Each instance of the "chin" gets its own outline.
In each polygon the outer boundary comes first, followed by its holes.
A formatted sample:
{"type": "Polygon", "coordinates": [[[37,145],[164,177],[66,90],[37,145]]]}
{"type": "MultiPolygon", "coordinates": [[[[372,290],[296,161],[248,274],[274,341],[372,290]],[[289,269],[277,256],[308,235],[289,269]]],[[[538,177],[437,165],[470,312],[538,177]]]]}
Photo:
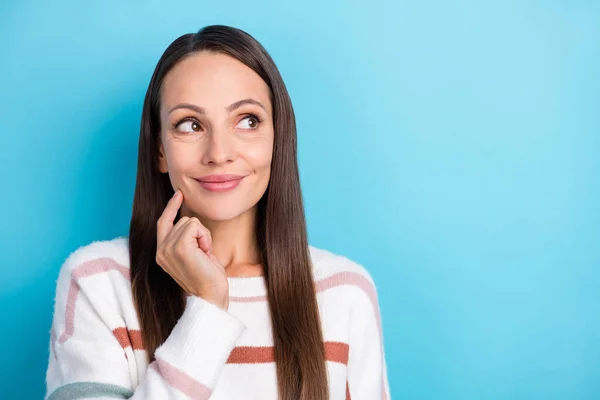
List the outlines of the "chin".
{"type": "Polygon", "coordinates": [[[205,218],[212,221],[224,221],[231,220],[237,217],[242,214],[242,212],[238,212],[223,210],[218,211],[208,212],[203,213],[199,213],[199,215],[201,215],[205,218]]]}
{"type": "Polygon", "coordinates": [[[217,196],[213,198],[201,196],[203,197],[192,198],[192,202],[188,202],[184,203],[187,210],[186,214],[192,214],[211,221],[225,221],[234,219],[252,210],[257,204],[260,199],[256,193],[240,193],[233,196],[217,196]]]}
{"type": "Polygon", "coordinates": [[[243,214],[249,210],[241,204],[233,205],[235,204],[219,204],[212,207],[205,204],[203,207],[199,207],[195,210],[192,210],[195,214],[212,221],[224,221],[231,220],[243,214]]]}

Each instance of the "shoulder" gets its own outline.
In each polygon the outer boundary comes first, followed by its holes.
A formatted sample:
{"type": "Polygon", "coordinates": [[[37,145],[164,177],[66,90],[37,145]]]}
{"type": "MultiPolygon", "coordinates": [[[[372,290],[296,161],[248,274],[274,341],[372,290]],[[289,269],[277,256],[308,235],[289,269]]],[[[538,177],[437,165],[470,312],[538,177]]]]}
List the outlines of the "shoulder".
{"type": "Polygon", "coordinates": [[[309,246],[313,265],[313,271],[317,288],[317,291],[321,292],[335,288],[343,288],[343,291],[352,297],[354,301],[364,300],[368,303],[377,304],[377,291],[374,279],[366,267],[359,263],[345,256],[320,248],[311,245],[309,246]]]}
{"type": "Polygon", "coordinates": [[[317,281],[336,275],[343,274],[350,276],[356,276],[357,279],[363,279],[369,282],[369,284],[374,285],[374,281],[372,276],[365,266],[343,255],[332,252],[328,250],[310,245],[309,247],[313,264],[314,274],[317,281]]]}
{"type": "Polygon", "coordinates": [[[350,341],[371,342],[375,343],[382,338],[381,316],[376,285],[370,272],[361,264],[345,256],[311,246],[311,255],[313,259],[313,267],[316,279],[316,289],[326,311],[323,315],[334,321],[339,321],[340,315],[349,315],[349,328],[352,333],[350,341]]]}
{"type": "Polygon", "coordinates": [[[115,273],[122,276],[120,280],[124,277],[127,282],[130,278],[129,269],[129,258],[128,239],[125,237],[119,237],[109,240],[95,241],[85,245],[81,246],[70,253],[63,263],[58,274],[57,285],[57,292],[68,290],[73,291],[73,285],[85,290],[80,281],[93,282],[93,287],[99,287],[96,285],[112,280],[111,278],[115,273]],[[107,277],[110,279],[101,279],[107,277]]]}
{"type": "Polygon", "coordinates": [[[59,343],[66,341],[73,334],[75,326],[93,326],[96,317],[107,325],[115,327],[123,325],[122,320],[127,319],[134,320],[130,305],[131,301],[131,290],[129,268],[128,239],[124,237],[119,237],[111,240],[97,241],[82,246],[71,252],[61,266],[56,283],[56,289],[54,301],[54,331],[62,338],[59,343]]]}
{"type": "Polygon", "coordinates": [[[70,253],[63,265],[63,269],[70,273],[82,265],[95,261],[105,259],[109,259],[121,265],[126,268],[129,268],[129,258],[128,239],[125,237],[118,237],[110,240],[95,241],[80,247],[70,253]]]}

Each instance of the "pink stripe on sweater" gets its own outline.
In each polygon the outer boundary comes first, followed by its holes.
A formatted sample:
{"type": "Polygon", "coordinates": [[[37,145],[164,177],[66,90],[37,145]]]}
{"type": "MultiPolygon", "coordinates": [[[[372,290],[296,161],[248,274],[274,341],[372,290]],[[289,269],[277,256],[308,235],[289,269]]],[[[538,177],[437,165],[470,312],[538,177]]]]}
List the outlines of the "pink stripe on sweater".
{"type": "Polygon", "coordinates": [[[267,301],[267,296],[250,296],[246,297],[230,296],[229,299],[230,302],[249,303],[258,302],[262,302],[267,301]]]}
{"type": "Polygon", "coordinates": [[[79,292],[79,287],[72,279],[71,281],[68,293],[65,315],[65,330],[59,338],[58,342],[61,344],[70,338],[74,332],[75,309],[77,296],[79,292]]]}
{"type": "Polygon", "coordinates": [[[158,358],[148,366],[156,371],[167,382],[173,387],[179,390],[185,394],[190,398],[194,400],[207,400],[211,395],[212,391],[210,388],[199,382],[183,371],[177,368],[165,361],[158,358]]]}
{"type": "Polygon", "coordinates": [[[79,279],[87,277],[112,270],[116,270],[122,274],[127,280],[130,280],[130,269],[118,263],[111,258],[100,258],[93,260],[84,263],[73,270],[71,274],[72,278],[79,279]]]}
{"type": "MultiPolygon", "coordinates": [[[[270,363],[275,362],[274,346],[237,346],[231,351],[226,364],[247,364],[270,363]]],[[[349,345],[342,342],[336,342],[329,341],[324,342],[325,360],[328,361],[341,363],[347,365],[348,361],[349,345]]]]}

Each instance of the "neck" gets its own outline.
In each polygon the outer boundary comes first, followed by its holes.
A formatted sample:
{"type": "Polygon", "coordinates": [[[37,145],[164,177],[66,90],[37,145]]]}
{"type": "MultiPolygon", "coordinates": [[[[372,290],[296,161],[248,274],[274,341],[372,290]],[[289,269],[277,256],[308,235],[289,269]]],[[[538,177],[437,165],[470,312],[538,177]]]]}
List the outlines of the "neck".
{"type": "Polygon", "coordinates": [[[212,252],[223,265],[228,276],[243,275],[255,275],[261,270],[260,261],[255,231],[256,221],[256,206],[246,212],[232,219],[226,220],[211,220],[194,214],[211,233],[212,241],[212,252]]]}

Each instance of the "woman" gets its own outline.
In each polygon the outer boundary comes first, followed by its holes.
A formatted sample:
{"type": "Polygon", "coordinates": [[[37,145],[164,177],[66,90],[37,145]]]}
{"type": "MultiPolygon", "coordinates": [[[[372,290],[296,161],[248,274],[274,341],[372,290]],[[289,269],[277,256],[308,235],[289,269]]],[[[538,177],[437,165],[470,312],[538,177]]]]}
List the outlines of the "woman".
{"type": "Polygon", "coordinates": [[[47,399],[101,398],[164,399],[374,399],[389,398],[380,319],[376,289],[369,273],[360,265],[344,257],[308,245],[297,162],[295,120],[290,98],[277,68],[265,49],[246,32],[226,26],[207,26],[196,34],[182,35],[166,49],[153,74],[144,101],[139,146],[138,171],[129,236],[86,245],[71,254],[62,267],[57,284],[47,380],[47,399]]]}

